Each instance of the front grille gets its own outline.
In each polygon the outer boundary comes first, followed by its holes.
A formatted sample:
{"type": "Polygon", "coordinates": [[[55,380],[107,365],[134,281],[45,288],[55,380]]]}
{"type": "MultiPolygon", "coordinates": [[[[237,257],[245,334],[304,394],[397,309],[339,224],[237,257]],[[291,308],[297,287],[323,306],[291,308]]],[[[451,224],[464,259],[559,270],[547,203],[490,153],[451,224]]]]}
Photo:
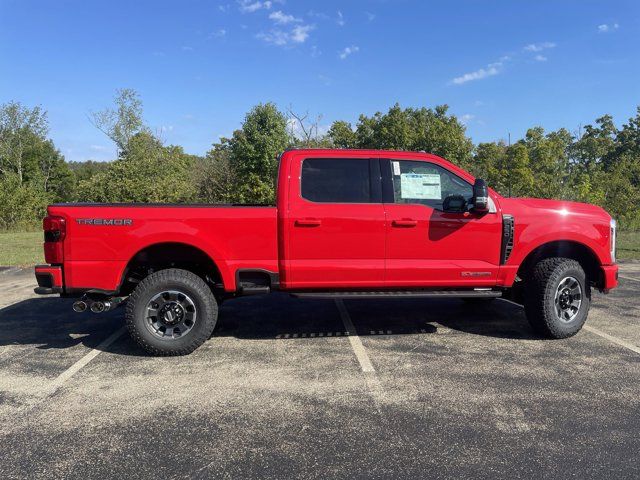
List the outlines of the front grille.
{"type": "Polygon", "coordinates": [[[514,241],[514,219],[512,215],[503,215],[503,224],[502,233],[501,252],[500,263],[505,264],[508,260],[510,256],[513,249],[514,241]]]}

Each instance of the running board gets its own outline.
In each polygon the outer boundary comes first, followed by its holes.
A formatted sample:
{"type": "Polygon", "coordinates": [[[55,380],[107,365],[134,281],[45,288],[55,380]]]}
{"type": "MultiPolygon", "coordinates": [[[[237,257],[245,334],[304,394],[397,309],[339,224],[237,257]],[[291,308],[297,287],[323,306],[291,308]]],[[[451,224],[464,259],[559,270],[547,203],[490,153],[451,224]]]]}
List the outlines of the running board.
{"type": "Polygon", "coordinates": [[[241,295],[257,295],[266,294],[270,293],[270,287],[266,286],[250,286],[252,287],[245,286],[241,286],[240,291],[241,295]]]}
{"type": "Polygon", "coordinates": [[[324,299],[347,298],[359,299],[380,298],[495,298],[503,296],[501,291],[484,289],[479,289],[475,290],[421,290],[399,291],[348,291],[338,292],[334,291],[330,292],[292,292],[291,295],[295,297],[306,298],[320,298],[324,299]]]}

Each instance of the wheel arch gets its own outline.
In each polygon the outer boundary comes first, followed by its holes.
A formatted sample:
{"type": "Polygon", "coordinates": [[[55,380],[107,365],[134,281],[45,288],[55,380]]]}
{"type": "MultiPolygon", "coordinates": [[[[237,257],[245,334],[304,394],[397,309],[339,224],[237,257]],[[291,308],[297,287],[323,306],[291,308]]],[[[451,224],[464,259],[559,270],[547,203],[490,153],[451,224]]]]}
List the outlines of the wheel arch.
{"type": "Polygon", "coordinates": [[[167,241],[149,244],[142,248],[132,255],[124,268],[121,277],[119,290],[121,294],[129,294],[139,282],[152,272],[169,268],[179,268],[190,271],[202,278],[213,288],[219,287],[224,289],[224,276],[219,264],[208,254],[202,249],[192,244],[184,242],[167,241]]]}
{"type": "Polygon", "coordinates": [[[547,258],[560,257],[573,259],[579,263],[585,272],[589,282],[600,289],[603,282],[600,259],[593,249],[583,243],[573,240],[554,240],[539,245],[530,251],[521,262],[517,272],[518,278],[524,278],[533,266],[540,261],[547,258]]]}

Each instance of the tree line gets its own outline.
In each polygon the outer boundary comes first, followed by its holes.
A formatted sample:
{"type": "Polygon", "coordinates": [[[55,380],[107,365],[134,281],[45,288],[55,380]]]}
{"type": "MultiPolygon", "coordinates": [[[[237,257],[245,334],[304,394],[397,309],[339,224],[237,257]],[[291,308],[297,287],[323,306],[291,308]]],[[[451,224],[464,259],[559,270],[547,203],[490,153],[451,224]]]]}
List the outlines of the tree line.
{"type": "Polygon", "coordinates": [[[509,145],[502,141],[475,144],[466,136],[465,125],[443,105],[432,108],[402,108],[397,104],[372,116],[361,115],[355,125],[341,120],[334,121],[326,132],[320,132],[319,119],[279,109],[272,103],[258,104],[247,113],[241,126],[228,138],[220,138],[204,156],[186,154],[181,146],[167,145],[144,122],[142,103],[136,91],[125,89],[117,91],[113,107],[89,114],[92,123],[113,141],[117,149],[117,158],[110,162],[67,162],[50,138],[46,112],[40,107],[28,107],[14,101],[0,106],[0,230],[32,228],[40,222],[47,204],[66,201],[99,202],[274,203],[278,154],[287,148],[365,148],[425,151],[441,156],[487,180],[489,185],[505,196],[524,196],[582,201],[602,206],[627,229],[640,230],[640,106],[634,117],[618,128],[609,114],[573,133],[566,129],[547,132],[541,127],[530,128],[523,138],[509,145]]]}

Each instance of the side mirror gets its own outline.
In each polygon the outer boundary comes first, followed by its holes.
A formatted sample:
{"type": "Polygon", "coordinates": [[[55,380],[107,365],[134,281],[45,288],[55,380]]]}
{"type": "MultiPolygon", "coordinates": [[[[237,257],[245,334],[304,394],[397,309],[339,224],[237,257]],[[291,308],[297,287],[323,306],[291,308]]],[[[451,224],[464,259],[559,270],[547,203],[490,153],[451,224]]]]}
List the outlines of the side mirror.
{"type": "Polygon", "coordinates": [[[475,179],[475,182],[473,188],[473,209],[477,212],[485,213],[489,211],[489,202],[488,189],[486,183],[483,179],[475,179]]]}
{"type": "Polygon", "coordinates": [[[467,202],[463,195],[449,195],[444,199],[443,204],[443,211],[451,213],[458,213],[466,211],[467,202]]]}

